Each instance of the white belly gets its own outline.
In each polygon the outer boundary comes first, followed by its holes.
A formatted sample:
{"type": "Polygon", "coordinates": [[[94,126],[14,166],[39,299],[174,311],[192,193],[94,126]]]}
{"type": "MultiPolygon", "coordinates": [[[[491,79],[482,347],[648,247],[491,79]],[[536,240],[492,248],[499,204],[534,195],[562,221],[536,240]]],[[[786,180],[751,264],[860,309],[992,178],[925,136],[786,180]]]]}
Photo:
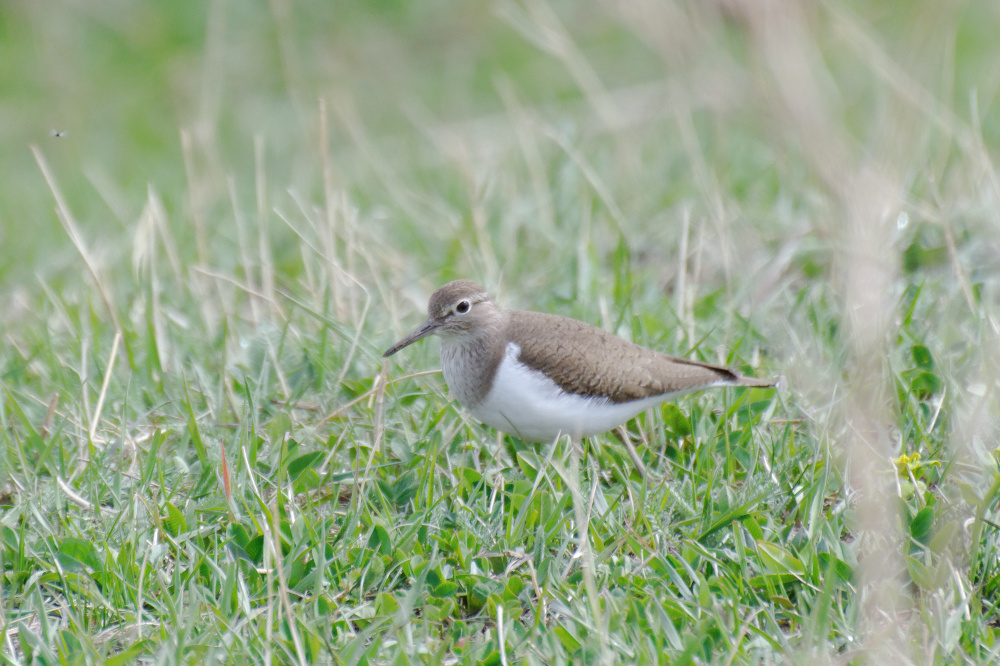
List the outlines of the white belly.
{"type": "Polygon", "coordinates": [[[499,365],[493,385],[485,399],[474,405],[466,405],[470,413],[479,420],[497,429],[529,442],[553,441],[561,433],[576,438],[602,433],[621,425],[641,412],[664,401],[670,395],[661,395],[625,403],[614,403],[605,398],[584,397],[566,392],[543,374],[522,364],[517,359],[521,351],[516,344],[509,342],[506,355],[499,365]]]}

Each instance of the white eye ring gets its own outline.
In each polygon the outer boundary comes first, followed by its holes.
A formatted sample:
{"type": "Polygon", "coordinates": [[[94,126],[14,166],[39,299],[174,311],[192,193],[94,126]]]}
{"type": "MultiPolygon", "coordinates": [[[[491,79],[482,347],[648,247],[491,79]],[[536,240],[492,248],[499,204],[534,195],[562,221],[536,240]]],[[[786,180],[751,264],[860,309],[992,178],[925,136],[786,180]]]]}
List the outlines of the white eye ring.
{"type": "Polygon", "coordinates": [[[460,314],[464,314],[468,313],[471,308],[471,304],[470,301],[463,299],[456,304],[453,309],[455,313],[460,314]]]}

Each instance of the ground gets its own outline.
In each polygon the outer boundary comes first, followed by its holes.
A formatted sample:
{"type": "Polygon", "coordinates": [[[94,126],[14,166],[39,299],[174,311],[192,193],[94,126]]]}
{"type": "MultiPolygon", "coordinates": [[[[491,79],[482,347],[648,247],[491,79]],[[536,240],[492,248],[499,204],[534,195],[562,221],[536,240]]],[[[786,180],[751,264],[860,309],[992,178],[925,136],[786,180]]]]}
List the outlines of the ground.
{"type": "Polygon", "coordinates": [[[96,2],[5,3],[0,10],[0,143],[0,653],[10,663],[995,663],[1000,655],[998,515],[1000,415],[1000,117],[996,2],[930,2],[491,2],[96,2]],[[527,446],[479,425],[449,399],[430,340],[385,361],[380,352],[425,318],[426,299],[438,285],[461,276],[479,280],[506,306],[569,315],[662,351],[782,379],[778,390],[723,390],[689,396],[640,416],[628,427],[645,479],[618,437],[527,446]]]}

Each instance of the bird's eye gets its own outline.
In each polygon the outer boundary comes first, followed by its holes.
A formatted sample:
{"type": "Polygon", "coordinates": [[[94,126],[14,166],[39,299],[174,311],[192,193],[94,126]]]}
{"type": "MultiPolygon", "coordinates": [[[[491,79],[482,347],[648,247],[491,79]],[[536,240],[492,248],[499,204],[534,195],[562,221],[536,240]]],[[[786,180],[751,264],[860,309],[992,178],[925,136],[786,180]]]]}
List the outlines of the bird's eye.
{"type": "Polygon", "coordinates": [[[455,305],[454,310],[457,314],[464,314],[468,312],[471,308],[471,303],[467,300],[461,300],[455,305]]]}

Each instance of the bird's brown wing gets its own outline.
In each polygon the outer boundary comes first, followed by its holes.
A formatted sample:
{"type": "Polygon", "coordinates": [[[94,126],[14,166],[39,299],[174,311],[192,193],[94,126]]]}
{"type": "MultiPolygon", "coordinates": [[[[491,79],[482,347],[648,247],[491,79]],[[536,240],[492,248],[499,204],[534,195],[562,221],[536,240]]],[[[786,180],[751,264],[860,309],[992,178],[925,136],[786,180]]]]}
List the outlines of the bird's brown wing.
{"type": "Polygon", "coordinates": [[[746,377],[726,368],[670,356],[637,345],[605,331],[580,321],[555,315],[534,312],[512,311],[509,318],[508,336],[521,348],[519,360],[528,366],[545,373],[564,391],[587,396],[608,396],[612,402],[619,403],[665,394],[688,391],[715,385],[750,386],[772,386],[773,382],[746,377]]]}

